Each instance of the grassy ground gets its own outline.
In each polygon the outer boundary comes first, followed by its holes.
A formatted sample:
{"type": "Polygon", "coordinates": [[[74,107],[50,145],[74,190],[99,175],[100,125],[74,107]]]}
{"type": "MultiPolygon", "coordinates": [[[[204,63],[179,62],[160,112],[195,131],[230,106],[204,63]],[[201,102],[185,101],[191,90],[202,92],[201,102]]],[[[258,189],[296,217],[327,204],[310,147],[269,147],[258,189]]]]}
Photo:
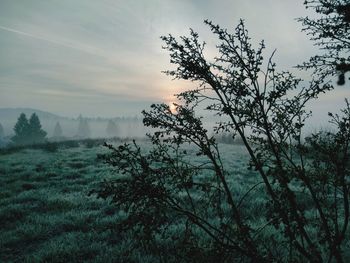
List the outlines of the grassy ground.
{"type": "MultiPolygon", "coordinates": [[[[86,144],[85,145],[53,149],[18,149],[14,151],[7,151],[0,156],[0,262],[85,262],[89,261],[98,262],[154,262],[159,260],[150,255],[132,250],[133,239],[123,237],[114,230],[119,218],[124,217],[123,213],[118,211],[107,201],[89,195],[90,191],[98,186],[101,181],[116,176],[112,169],[97,159],[97,154],[107,151],[101,146],[86,144]]],[[[241,183],[235,184],[235,194],[238,199],[245,193],[250,185],[256,182],[256,178],[247,175],[246,165],[248,158],[242,151],[242,146],[223,145],[225,153],[223,159],[241,183]]],[[[256,214],[257,224],[259,224],[260,210],[264,200],[251,200],[248,196],[242,206],[249,205],[247,212],[251,215],[256,214]]],[[[193,155],[197,152],[193,149],[193,155]]]]}
{"type": "Polygon", "coordinates": [[[88,194],[101,180],[110,176],[111,170],[96,159],[96,154],[105,150],[101,147],[95,147],[89,148],[82,146],[76,148],[62,149],[49,153],[43,150],[24,149],[14,153],[5,154],[0,156],[0,262],[46,262],[87,261],[104,262],[119,261],[115,258],[121,255],[128,243],[121,243],[117,233],[112,230],[117,218],[121,216],[109,203],[88,194]]]}

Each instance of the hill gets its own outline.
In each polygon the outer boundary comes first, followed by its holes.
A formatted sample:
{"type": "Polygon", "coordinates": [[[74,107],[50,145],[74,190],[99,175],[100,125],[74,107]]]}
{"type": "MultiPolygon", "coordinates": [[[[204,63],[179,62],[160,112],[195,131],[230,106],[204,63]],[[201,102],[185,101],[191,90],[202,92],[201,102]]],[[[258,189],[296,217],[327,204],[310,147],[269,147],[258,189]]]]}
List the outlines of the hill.
{"type": "Polygon", "coordinates": [[[48,112],[36,109],[28,108],[0,108],[0,121],[3,120],[10,120],[17,119],[20,114],[25,113],[28,118],[31,114],[36,113],[40,119],[47,119],[54,120],[67,119],[66,117],[62,117],[58,115],[48,112]]]}

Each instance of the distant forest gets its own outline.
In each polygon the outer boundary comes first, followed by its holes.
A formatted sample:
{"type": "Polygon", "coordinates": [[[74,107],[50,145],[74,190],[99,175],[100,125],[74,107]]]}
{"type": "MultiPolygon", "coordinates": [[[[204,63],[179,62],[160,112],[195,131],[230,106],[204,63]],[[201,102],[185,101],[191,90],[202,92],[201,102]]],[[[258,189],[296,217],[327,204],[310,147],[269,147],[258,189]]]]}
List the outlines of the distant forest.
{"type": "Polygon", "coordinates": [[[5,108],[0,110],[1,137],[6,138],[12,137],[14,134],[14,127],[21,113],[23,113],[29,118],[34,112],[40,120],[43,129],[47,134],[47,138],[57,137],[57,129],[60,129],[59,137],[75,138],[88,137],[94,138],[115,137],[142,137],[148,131],[143,126],[141,118],[136,116],[134,117],[126,117],[104,118],[101,117],[93,118],[82,115],[82,114],[75,118],[62,117],[48,112],[32,109],[19,108],[17,109],[5,108]]]}

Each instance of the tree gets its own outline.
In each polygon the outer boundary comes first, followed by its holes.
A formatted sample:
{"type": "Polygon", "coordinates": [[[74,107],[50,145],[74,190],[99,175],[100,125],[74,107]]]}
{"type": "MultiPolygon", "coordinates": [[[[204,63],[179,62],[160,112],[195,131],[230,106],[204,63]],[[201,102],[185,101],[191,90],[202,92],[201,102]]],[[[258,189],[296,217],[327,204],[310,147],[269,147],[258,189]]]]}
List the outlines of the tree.
{"type": "Polygon", "coordinates": [[[40,121],[38,117],[35,113],[32,114],[29,120],[29,121],[24,113],[21,113],[16,124],[14,128],[15,134],[12,138],[12,140],[15,144],[19,145],[30,144],[42,143],[46,140],[45,139],[47,133],[43,130],[42,130],[40,121]]]}
{"type": "Polygon", "coordinates": [[[306,7],[314,9],[318,16],[314,18],[307,17],[298,19],[302,23],[306,32],[311,36],[311,40],[315,41],[315,44],[327,52],[314,56],[307,62],[300,66],[303,68],[312,69],[319,78],[324,78],[330,75],[338,74],[338,85],[345,85],[345,73],[350,71],[350,57],[346,57],[345,54],[350,50],[350,38],[349,34],[350,26],[350,3],[346,0],[307,0],[305,3],[306,7]]]}
{"type": "Polygon", "coordinates": [[[77,136],[83,138],[87,138],[91,136],[91,133],[89,124],[87,120],[80,115],[78,118],[79,121],[77,133],[77,136]]]}
{"type": "Polygon", "coordinates": [[[12,138],[12,140],[14,143],[19,145],[28,143],[29,127],[29,123],[27,118],[25,114],[23,113],[21,113],[18,119],[16,125],[15,123],[14,130],[15,134],[12,138]]]}
{"type": "Polygon", "coordinates": [[[119,134],[119,129],[115,122],[113,120],[109,120],[106,128],[106,132],[108,136],[115,136],[119,134]]]}
{"type": "Polygon", "coordinates": [[[0,122],[0,138],[4,137],[5,135],[3,126],[2,126],[0,122]]]}
{"type": "Polygon", "coordinates": [[[34,144],[41,143],[45,142],[46,138],[47,132],[43,130],[39,119],[37,115],[34,112],[29,119],[28,134],[28,140],[29,142],[34,144]]]}
{"type": "Polygon", "coordinates": [[[60,136],[61,138],[63,134],[62,129],[59,122],[57,122],[54,129],[53,136],[54,137],[59,138],[60,136]]]}
{"type": "MultiPolygon", "coordinates": [[[[325,80],[326,72],[308,82],[303,82],[288,72],[277,72],[272,53],[266,62],[263,57],[264,42],[254,49],[242,20],[232,34],[209,21],[204,21],[218,40],[218,55],[210,60],[204,56],[205,43],[200,42],[198,34],[191,30],[189,37],[183,36],[178,40],[170,35],[161,38],[170,54],[170,62],[177,67],[165,73],[176,79],[183,79],[198,83],[198,87],[177,95],[176,111],[172,111],[167,104],[152,104],[150,111],[143,111],[145,125],[157,130],[149,136],[153,146],[151,150],[142,149],[136,142],[115,147],[106,143],[111,152],[100,156],[105,162],[117,168],[122,173],[113,180],[104,182],[102,187],[95,191],[100,197],[109,198],[120,209],[126,211],[126,217],[117,224],[120,230],[129,232],[142,241],[140,246],[148,251],[175,251],[177,259],[184,261],[253,262],[348,262],[350,257],[345,253],[349,235],[349,179],[350,105],[346,100],[346,107],[338,114],[329,114],[331,123],[335,126],[335,132],[320,132],[303,139],[303,128],[311,113],[306,110],[306,105],[320,94],[332,90],[332,86],[325,80]],[[250,157],[249,167],[256,182],[247,192],[241,195],[235,191],[235,185],[240,183],[239,176],[229,171],[222,159],[220,149],[213,135],[203,127],[203,118],[197,114],[201,106],[216,117],[217,122],[213,129],[217,133],[228,133],[242,141],[250,157]],[[252,200],[264,199],[259,208],[259,221],[245,201],[252,194],[252,200]],[[196,148],[202,162],[198,164],[187,156],[188,143],[196,148]],[[174,246],[170,248],[156,241],[161,237],[170,237],[174,246]]],[[[312,1],[320,7],[329,1],[312,1]]],[[[319,64],[309,66],[319,72],[319,64]]],[[[327,51],[330,58],[334,49],[330,47],[327,51]]],[[[348,37],[350,32],[339,31],[348,37]]],[[[334,30],[333,38],[339,36],[334,30]]],[[[333,21],[330,15],[329,24],[333,21]]]]}

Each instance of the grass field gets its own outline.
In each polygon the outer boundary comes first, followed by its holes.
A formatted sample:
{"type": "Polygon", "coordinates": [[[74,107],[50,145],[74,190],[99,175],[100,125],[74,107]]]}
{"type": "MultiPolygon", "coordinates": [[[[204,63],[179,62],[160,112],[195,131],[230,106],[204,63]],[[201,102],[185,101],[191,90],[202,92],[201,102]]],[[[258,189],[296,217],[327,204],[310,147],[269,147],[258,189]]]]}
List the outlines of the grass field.
{"type": "Polygon", "coordinates": [[[126,245],[119,242],[120,238],[111,230],[119,216],[112,206],[107,202],[88,195],[89,191],[96,186],[103,179],[110,175],[110,169],[96,159],[97,153],[102,152],[104,148],[100,147],[87,148],[83,146],[77,148],[61,149],[52,153],[41,150],[25,149],[21,151],[0,156],[0,262],[47,262],[86,261],[108,262],[115,256],[119,255],[126,245]]]}
{"type": "MultiPolygon", "coordinates": [[[[103,262],[153,262],[157,260],[147,253],[141,254],[135,251],[130,254],[130,248],[133,242],[132,238],[122,238],[119,233],[113,230],[119,218],[123,217],[123,213],[116,210],[108,201],[89,196],[89,192],[97,187],[102,180],[116,176],[112,169],[97,159],[97,154],[107,152],[103,146],[80,145],[79,147],[72,147],[60,148],[54,151],[46,151],[42,149],[21,149],[0,155],[0,262],[80,262],[84,261],[103,262]]],[[[240,146],[225,146],[235,148],[226,162],[238,167],[242,175],[246,171],[244,165],[247,159],[240,148],[240,146]]]]}

